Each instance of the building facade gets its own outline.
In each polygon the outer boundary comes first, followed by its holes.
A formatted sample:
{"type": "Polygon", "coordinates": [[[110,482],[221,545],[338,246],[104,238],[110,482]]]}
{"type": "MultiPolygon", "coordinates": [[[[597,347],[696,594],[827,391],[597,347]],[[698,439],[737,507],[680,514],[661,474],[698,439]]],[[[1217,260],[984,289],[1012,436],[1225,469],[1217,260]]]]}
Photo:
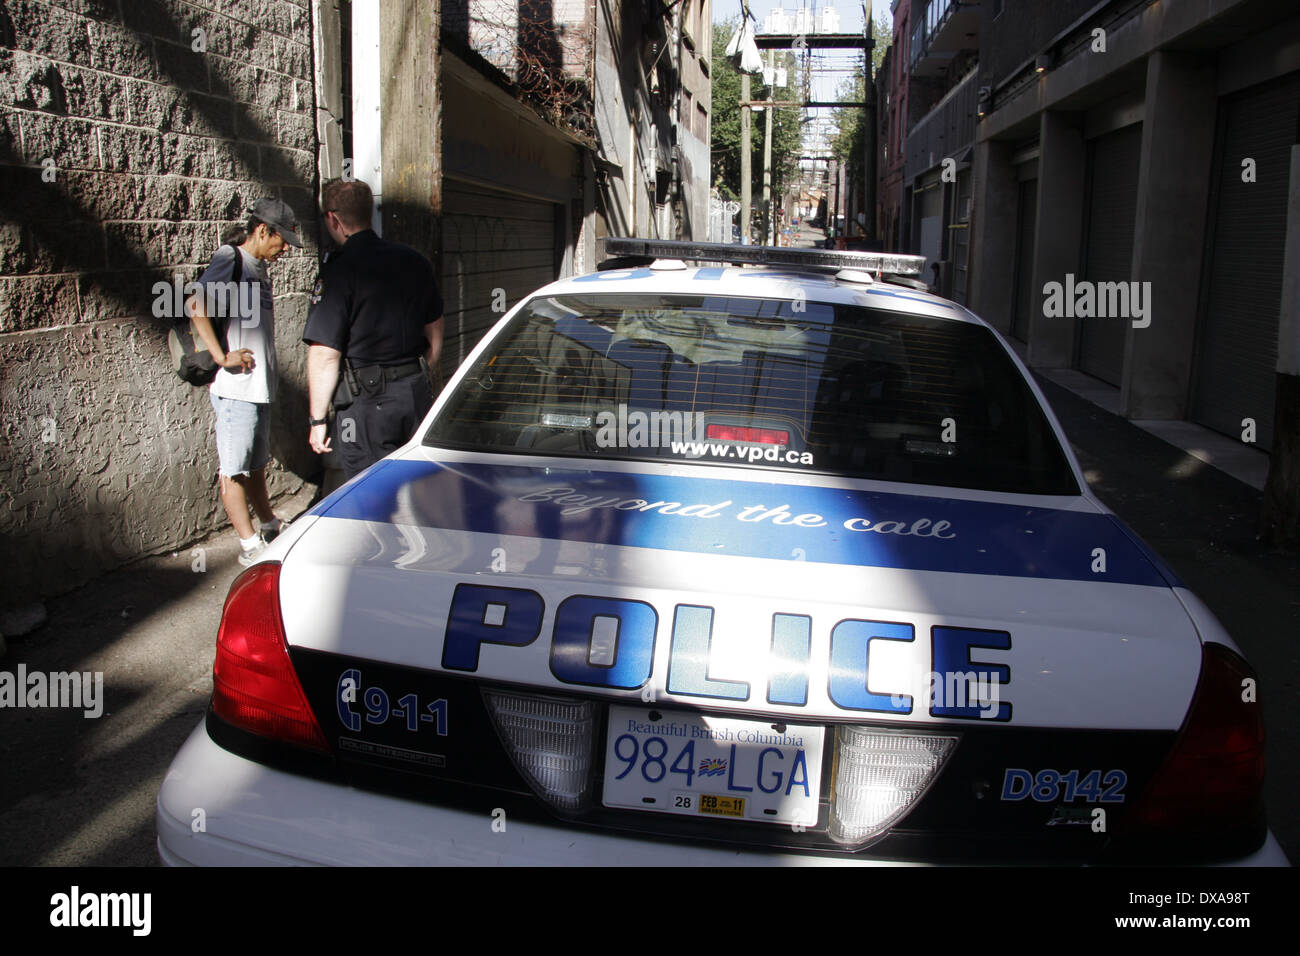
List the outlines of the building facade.
{"type": "MultiPolygon", "coordinates": [[[[444,5],[437,75],[425,80],[439,86],[441,163],[426,174],[441,180],[440,243],[429,241],[431,255],[438,259],[446,308],[445,346],[441,372],[445,381],[505,309],[546,281],[595,268],[597,240],[607,235],[701,238],[708,228],[709,55],[709,0],[685,0],[667,13],[645,0],[557,0],[454,0],[444,5]]],[[[361,75],[354,49],[340,54],[352,63],[351,100],[357,118],[366,114],[365,84],[378,85],[378,74],[361,75]]],[[[350,3],[353,45],[361,18],[377,18],[376,7],[350,3]]],[[[384,124],[383,104],[368,122],[384,124]]],[[[357,164],[359,169],[383,167],[383,161],[357,164]]]]}
{"type": "Polygon", "coordinates": [[[636,235],[669,238],[706,238],[708,231],[711,166],[709,148],[712,110],[710,68],[712,44],[711,0],[683,0],[665,17],[656,3],[600,0],[595,28],[594,89],[597,136],[592,153],[595,173],[595,205],[590,215],[584,261],[587,270],[594,267],[595,240],[610,235],[636,235]]]}
{"type": "Polygon", "coordinates": [[[900,232],[907,250],[927,257],[926,280],[937,280],[937,291],[961,303],[967,299],[973,178],[972,163],[977,105],[980,32],[980,8],[955,0],[912,0],[909,14],[901,23],[907,43],[899,64],[905,95],[900,98],[899,122],[907,128],[899,133],[902,164],[900,232]]]}
{"type": "Polygon", "coordinates": [[[901,197],[904,159],[905,125],[899,121],[907,88],[902,79],[902,62],[905,55],[905,27],[900,26],[900,16],[905,17],[910,7],[899,0],[895,0],[893,7],[894,17],[891,44],[885,55],[875,81],[878,110],[877,119],[878,177],[876,223],[876,235],[886,251],[898,251],[901,247],[901,197]]]}
{"type": "MultiPolygon", "coordinates": [[[[172,375],[165,340],[171,303],[154,288],[195,279],[230,228],[259,195],[280,195],[299,213],[305,235],[315,236],[316,157],[311,8],[307,0],[266,3],[32,3],[0,5],[0,561],[8,569],[0,586],[0,606],[18,605],[77,585],[138,555],[178,549],[224,522],[216,491],[216,461],[209,396],[172,375]]],[[[309,251],[294,250],[271,267],[281,379],[272,452],[283,465],[271,477],[272,492],[293,489],[309,465],[303,448],[306,399],[300,338],[316,264],[309,251]]],[[[202,555],[180,554],[178,572],[204,566],[202,555]]]]}
{"type": "Polygon", "coordinates": [[[1265,450],[1272,448],[1278,340],[1297,320],[1281,307],[1289,198],[1297,188],[1293,164],[1300,127],[1300,13],[1294,4],[1267,0],[1061,1],[1000,0],[984,5],[979,82],[987,99],[975,147],[974,242],[971,305],[982,316],[1024,344],[1031,366],[1077,370],[1118,389],[1119,411],[1133,419],[1186,419],[1265,450]]]}

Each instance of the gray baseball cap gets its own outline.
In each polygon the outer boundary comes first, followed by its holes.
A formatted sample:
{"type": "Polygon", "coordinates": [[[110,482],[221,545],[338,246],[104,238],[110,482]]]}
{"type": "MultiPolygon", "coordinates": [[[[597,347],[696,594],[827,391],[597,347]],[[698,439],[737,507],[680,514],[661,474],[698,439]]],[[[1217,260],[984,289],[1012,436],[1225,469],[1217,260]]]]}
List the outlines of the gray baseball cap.
{"type": "Polygon", "coordinates": [[[258,200],[249,210],[249,214],[270,226],[292,246],[303,248],[303,244],[296,231],[298,227],[297,217],[287,203],[282,200],[268,197],[258,200]]]}

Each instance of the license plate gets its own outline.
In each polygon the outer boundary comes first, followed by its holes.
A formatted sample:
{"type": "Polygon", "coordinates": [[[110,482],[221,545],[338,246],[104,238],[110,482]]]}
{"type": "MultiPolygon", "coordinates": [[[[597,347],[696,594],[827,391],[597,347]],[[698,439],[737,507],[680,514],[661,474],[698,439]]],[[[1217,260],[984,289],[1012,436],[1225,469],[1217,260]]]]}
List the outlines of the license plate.
{"type": "Polygon", "coordinates": [[[824,732],[821,726],[715,717],[689,713],[611,706],[606,744],[603,804],[608,807],[674,813],[721,820],[727,819],[815,826],[818,817],[824,732]]]}

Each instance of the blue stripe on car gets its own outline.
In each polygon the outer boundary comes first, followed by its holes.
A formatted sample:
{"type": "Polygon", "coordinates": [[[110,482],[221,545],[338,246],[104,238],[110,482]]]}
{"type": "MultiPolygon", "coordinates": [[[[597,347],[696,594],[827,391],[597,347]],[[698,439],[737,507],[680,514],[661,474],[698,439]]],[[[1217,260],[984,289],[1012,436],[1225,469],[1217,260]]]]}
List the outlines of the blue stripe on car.
{"type": "Polygon", "coordinates": [[[361,479],[322,502],[312,511],[327,517],[397,523],[499,535],[514,535],[681,552],[808,561],[843,565],[1176,587],[1178,580],[1111,515],[980,501],[758,482],[492,464],[384,461],[361,479]],[[1098,548],[1103,549],[1105,572],[1094,573],[1098,548]]]}

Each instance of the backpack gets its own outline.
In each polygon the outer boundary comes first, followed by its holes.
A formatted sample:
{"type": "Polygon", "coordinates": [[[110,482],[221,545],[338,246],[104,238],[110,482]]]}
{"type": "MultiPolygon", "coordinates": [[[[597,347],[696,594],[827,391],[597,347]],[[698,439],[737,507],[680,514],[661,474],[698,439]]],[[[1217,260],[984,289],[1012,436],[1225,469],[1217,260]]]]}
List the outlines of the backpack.
{"type": "MultiPolygon", "coordinates": [[[[167,342],[173,370],[180,379],[194,386],[208,385],[216,378],[218,367],[200,336],[196,333],[184,307],[181,315],[173,319],[173,324],[167,335],[167,342]]],[[[227,338],[228,318],[209,318],[223,350],[227,350],[227,338]]],[[[235,255],[231,281],[238,283],[242,281],[243,258],[236,244],[228,243],[235,255]]]]}

